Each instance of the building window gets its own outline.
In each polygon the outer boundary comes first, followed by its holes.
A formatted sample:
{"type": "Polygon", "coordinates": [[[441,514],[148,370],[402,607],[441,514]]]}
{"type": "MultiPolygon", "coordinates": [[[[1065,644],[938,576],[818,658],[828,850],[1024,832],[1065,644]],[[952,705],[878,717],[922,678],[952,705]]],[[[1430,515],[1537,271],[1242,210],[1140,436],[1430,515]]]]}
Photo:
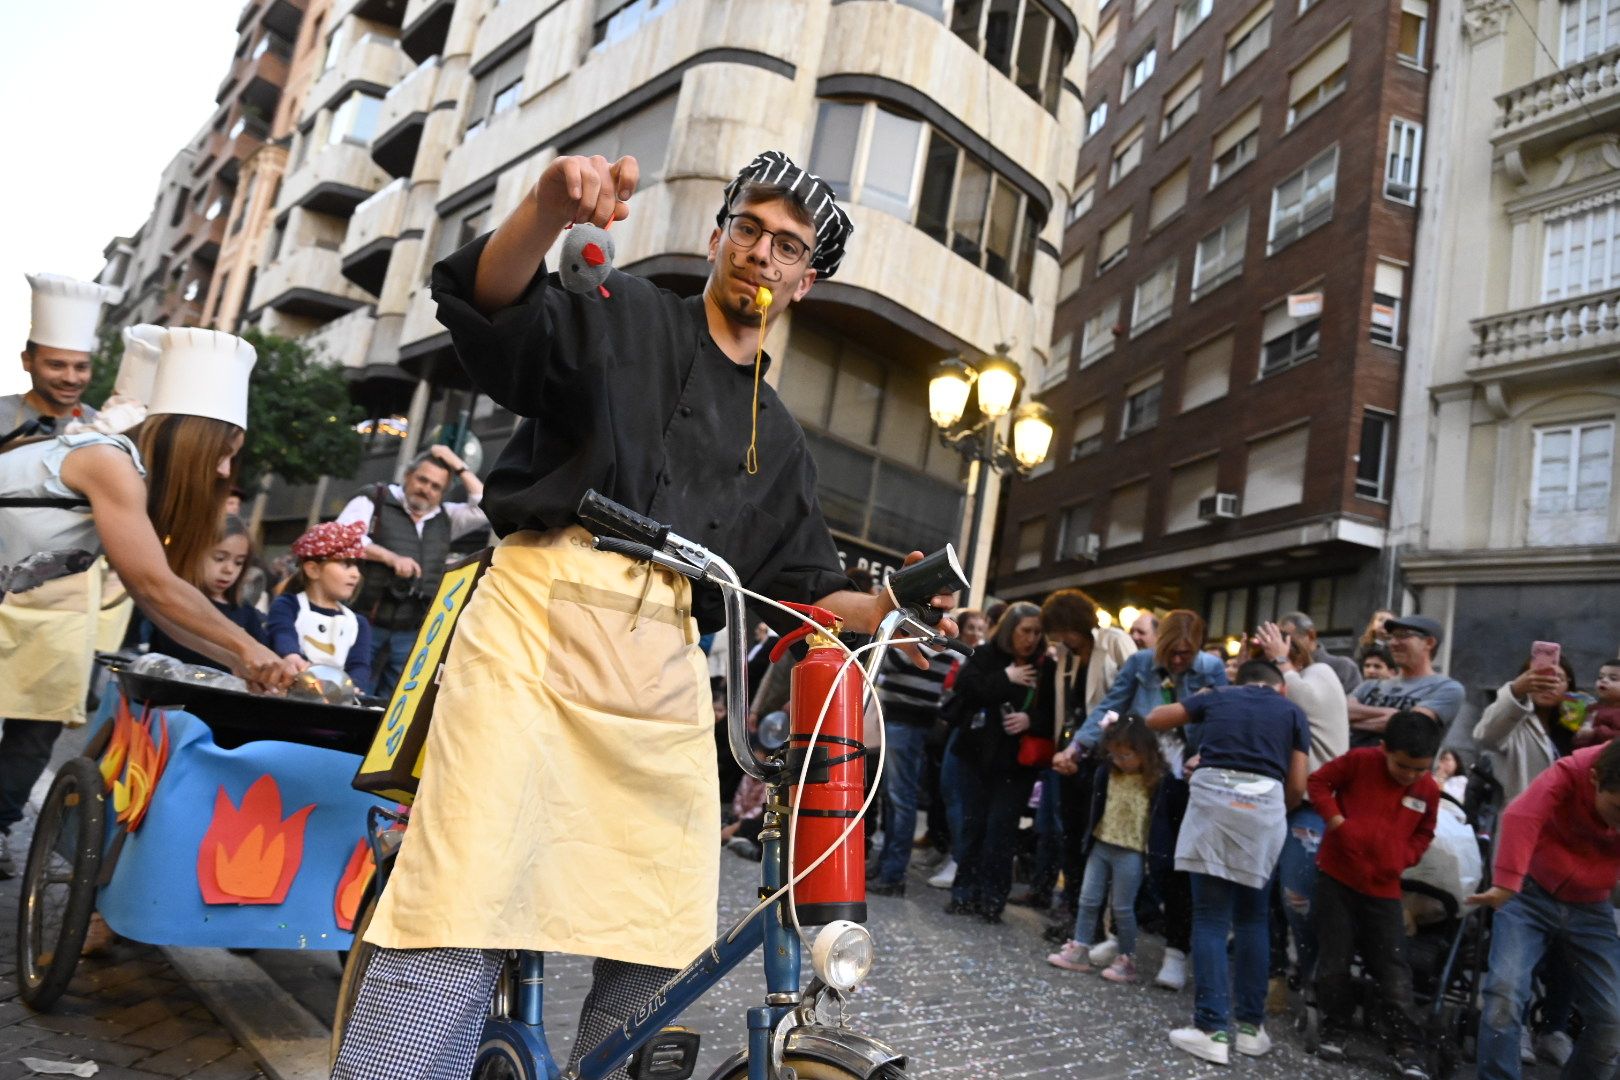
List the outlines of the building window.
{"type": "MultiPolygon", "coordinates": [[[[1067,378],[1071,364],[1075,334],[1072,330],[1053,343],[1039,382],[1039,389],[1045,390],[1057,385],[1067,378]]],[[[1050,453],[1045,460],[1046,465],[1054,462],[1054,458],[1050,453]]]]}
{"type": "Polygon", "coordinates": [[[679,0],[596,0],[592,39],[594,47],[606,46],[630,37],[647,22],[673,7],[679,0]]]}
{"type": "Polygon", "coordinates": [[[334,112],[328,138],[330,144],[345,142],[364,147],[368,146],[377,133],[377,125],[382,104],[381,98],[357,92],[350,94],[334,112]]]}
{"type": "Polygon", "coordinates": [[[1097,273],[1100,275],[1124,259],[1128,253],[1128,246],[1132,220],[1131,212],[1127,211],[1107,227],[1103,232],[1099,240],[1097,273]]]}
{"type": "Polygon", "coordinates": [[[258,172],[250,172],[238,197],[238,210],[230,225],[230,235],[234,236],[240,233],[245,225],[251,209],[257,185],[258,172]]]}
{"type": "Polygon", "coordinates": [[[1277,252],[1301,237],[1331,220],[1335,193],[1338,148],[1334,145],[1303,168],[1274,188],[1270,222],[1268,254],[1277,252]]]}
{"type": "Polygon", "coordinates": [[[335,67],[343,55],[348,51],[353,25],[350,21],[346,20],[338,24],[329,37],[327,43],[327,51],[324,58],[321,70],[323,74],[335,67]]]}
{"type": "Polygon", "coordinates": [[[1613,0],[1564,0],[1561,4],[1562,46],[1561,64],[1568,66],[1620,46],[1620,4],[1613,0]]]}
{"type": "Polygon", "coordinates": [[[1111,52],[1117,42],[1118,16],[1115,15],[1102,24],[1098,30],[1092,54],[1090,60],[1090,66],[1094,68],[1099,62],[1111,52]]]}
{"type": "Polygon", "coordinates": [[[1057,296],[1057,300],[1060,304],[1077,293],[1080,289],[1083,282],[1085,256],[1083,251],[1077,253],[1061,265],[1057,296]]]}
{"type": "MultiPolygon", "coordinates": [[[[1061,83],[1061,70],[1066,66],[1073,43],[1058,30],[1055,18],[1040,0],[958,0],[953,6],[948,25],[956,35],[1051,113],[1056,111],[1061,83]]],[[[943,18],[937,1],[905,0],[909,5],[943,18]]]]}
{"type": "Polygon", "coordinates": [[[1077,412],[1069,457],[1070,461],[1076,461],[1101,451],[1104,444],[1105,409],[1103,403],[1099,402],[1077,412]]]}
{"type": "Polygon", "coordinates": [[[1223,82],[1228,82],[1245,69],[1266,50],[1270,42],[1272,3],[1268,0],[1250,13],[1228,36],[1223,69],[1223,82]]]}
{"type": "Polygon", "coordinates": [[[1086,135],[1088,139],[1101,130],[1106,123],[1108,114],[1108,101],[1104,99],[1091,109],[1087,116],[1086,129],[1086,135]]]}
{"type": "Polygon", "coordinates": [[[1210,188],[1220,184],[1256,157],[1258,145],[1258,131],[1261,106],[1257,103],[1216,135],[1212,144],[1212,158],[1210,188]]]}
{"type": "Polygon", "coordinates": [[[1229,390],[1231,361],[1233,353],[1234,336],[1229,332],[1197,346],[1188,352],[1182,382],[1182,397],[1180,411],[1184,413],[1225,396],[1229,390]]]}
{"type": "Polygon", "coordinates": [[[1027,297],[1039,231],[1043,223],[1037,203],[979,159],[928,125],[873,103],[823,101],[819,112],[810,169],[825,179],[838,194],[903,219],[1027,297]]]}
{"type": "Polygon", "coordinates": [[[1074,224],[1090,210],[1093,203],[1096,175],[1094,170],[1078,183],[1074,195],[1069,204],[1066,215],[1066,226],[1074,224]]]}
{"type": "Polygon", "coordinates": [[[1213,10],[1213,0],[1181,0],[1176,9],[1174,24],[1172,49],[1178,47],[1190,33],[1205,21],[1213,10]]]}
{"type": "Polygon", "coordinates": [[[1162,374],[1155,374],[1138,381],[1127,388],[1122,420],[1121,438],[1129,437],[1158,425],[1163,386],[1162,374]]]}
{"type": "Polygon", "coordinates": [[[1358,497],[1379,501],[1388,501],[1389,495],[1388,479],[1391,435],[1394,427],[1394,417],[1384,411],[1365,409],[1363,415],[1354,492],[1358,497]]]}
{"type": "Polygon", "coordinates": [[[1261,378],[1273,375],[1314,358],[1318,353],[1320,345],[1321,315],[1315,315],[1301,320],[1290,315],[1286,300],[1270,308],[1264,314],[1260,368],[1261,378]]]}
{"type": "Polygon", "coordinates": [[[184,289],[183,294],[184,301],[191,302],[196,300],[201,292],[201,282],[197,279],[190,279],[184,289]]]}
{"type": "Polygon", "coordinates": [[[1387,198],[1411,205],[1416,203],[1420,174],[1423,129],[1420,124],[1399,118],[1392,118],[1390,126],[1384,193],[1387,198]]]}
{"type": "Polygon", "coordinates": [[[1608,541],[1609,501],[1613,463],[1613,425],[1611,421],[1536,428],[1528,543],[1535,545],[1601,544],[1608,541]]]}
{"type": "Polygon", "coordinates": [[[468,113],[468,124],[462,141],[471,139],[481,132],[494,117],[515,107],[522,95],[522,80],[528,57],[528,48],[524,46],[503,59],[493,67],[485,71],[475,79],[472,98],[468,113]]]}
{"type": "Polygon", "coordinates": [[[1082,327],[1081,367],[1085,367],[1110,352],[1114,346],[1115,332],[1119,317],[1119,299],[1115,298],[1088,318],[1082,327]]]}
{"type": "Polygon", "coordinates": [[[1162,264],[1136,286],[1133,299],[1131,331],[1133,337],[1168,319],[1171,312],[1178,264],[1175,258],[1162,264]]]}
{"type": "Polygon", "coordinates": [[[1620,285],[1620,205],[1610,203],[1579,212],[1557,212],[1548,215],[1545,226],[1545,244],[1543,286],[1543,299],[1548,302],[1596,292],[1620,285]]]}
{"type": "Polygon", "coordinates": [[[1111,548],[1140,542],[1144,537],[1148,489],[1148,484],[1144,481],[1117,489],[1112,493],[1108,510],[1108,523],[1103,546],[1111,548]]]}
{"type": "Polygon", "coordinates": [[[1143,85],[1155,72],[1157,54],[1156,45],[1151,44],[1126,66],[1122,91],[1122,102],[1143,85]]]}
{"type": "Polygon", "coordinates": [[[1369,326],[1369,338],[1375,343],[1393,347],[1399,347],[1404,277],[1404,267],[1380,259],[1375,268],[1375,278],[1369,326]]]}
{"type": "Polygon", "coordinates": [[[226,208],[225,200],[221,197],[216,197],[210,205],[204,215],[206,221],[212,221],[216,219],[223,213],[226,208]]]}
{"type": "Polygon", "coordinates": [[[1245,255],[1248,226],[1248,209],[1244,208],[1200,240],[1196,252],[1191,291],[1192,299],[1198,299],[1241,274],[1245,255]]]}
{"type": "Polygon", "coordinates": [[[491,119],[517,106],[521,97],[523,82],[521,78],[495,92],[490,113],[491,119]]]}
{"type": "Polygon", "coordinates": [[[1135,170],[1142,160],[1143,142],[1143,131],[1140,124],[1116,142],[1111,161],[1109,181],[1111,187],[1135,170]]]}
{"type": "Polygon", "coordinates": [[[1302,426],[1280,434],[1252,441],[1248,446],[1246,476],[1242,500],[1242,513],[1247,516],[1300,503],[1303,499],[1305,471],[1308,445],[1308,427],[1302,426]]]}
{"type": "Polygon", "coordinates": [[[1093,508],[1090,502],[1065,509],[1060,516],[1056,555],[1058,560],[1095,557],[1095,538],[1092,533],[1093,508]]]}
{"type": "Polygon", "coordinates": [[[1014,572],[1024,571],[1037,568],[1041,565],[1047,527],[1046,519],[1042,517],[1024,522],[1020,525],[1017,536],[1017,544],[1013,568],[1014,572]]]}
{"type": "Polygon", "coordinates": [[[1350,51],[1350,28],[1346,28],[1312,55],[1293,71],[1290,78],[1289,106],[1286,127],[1292,129],[1335,99],[1347,87],[1347,67],[1350,51]]]}
{"type": "Polygon", "coordinates": [[[1425,67],[1427,44],[1428,0],[1403,0],[1397,48],[1397,58],[1420,68],[1425,67]]]}
{"type": "Polygon", "coordinates": [[[677,95],[670,93],[577,143],[558,148],[559,155],[601,155],[611,162],[628,155],[636,158],[640,171],[640,183],[644,189],[662,178],[667,162],[670,134],[674,126],[677,95]]]}
{"type": "Polygon", "coordinates": [[[1218,458],[1210,457],[1203,460],[1176,468],[1171,472],[1165,530],[1166,534],[1199,528],[1207,524],[1199,515],[1200,500],[1217,493],[1218,458]]]}
{"type": "Polygon", "coordinates": [[[1150,197],[1149,231],[1155,230],[1181,210],[1186,205],[1190,163],[1184,162],[1181,166],[1153,188],[1150,197]]]}
{"type": "Polygon", "coordinates": [[[1161,143],[1190,120],[1198,111],[1203,67],[1197,67],[1166,95],[1163,103],[1160,136],[1161,143]]]}

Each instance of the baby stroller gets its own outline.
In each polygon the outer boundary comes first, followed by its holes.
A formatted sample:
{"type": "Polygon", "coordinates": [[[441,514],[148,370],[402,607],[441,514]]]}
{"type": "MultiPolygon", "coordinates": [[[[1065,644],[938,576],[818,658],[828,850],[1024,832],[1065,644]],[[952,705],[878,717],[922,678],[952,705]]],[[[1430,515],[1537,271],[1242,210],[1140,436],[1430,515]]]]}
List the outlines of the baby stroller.
{"type": "MultiPolygon", "coordinates": [[[[1414,997],[1421,1014],[1429,1074],[1442,1080],[1455,1075],[1462,1059],[1473,1060],[1480,1016],[1480,988],[1489,953],[1490,909],[1466,906],[1466,897],[1487,887],[1503,790],[1487,759],[1472,767],[1464,799],[1460,802],[1443,793],[1434,842],[1423,860],[1403,877],[1402,888],[1408,923],[1408,959],[1412,970],[1414,997]]],[[[1303,1023],[1307,1049],[1314,1053],[1319,1045],[1320,1014],[1311,994],[1303,1023]]],[[[1360,980],[1361,1014],[1375,1027],[1377,990],[1369,980],[1360,980]]]]}

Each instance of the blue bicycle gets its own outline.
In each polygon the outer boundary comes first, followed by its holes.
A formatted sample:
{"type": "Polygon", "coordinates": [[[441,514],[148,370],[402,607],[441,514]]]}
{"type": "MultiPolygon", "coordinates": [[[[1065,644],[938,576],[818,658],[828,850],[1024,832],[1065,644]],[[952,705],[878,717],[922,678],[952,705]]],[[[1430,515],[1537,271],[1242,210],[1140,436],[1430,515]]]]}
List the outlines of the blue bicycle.
{"type": "MultiPolygon", "coordinates": [[[[793,826],[787,792],[804,776],[779,753],[756,754],[746,728],[746,626],[743,591],[734,571],[722,558],[656,523],[591,492],[579,511],[600,549],[658,565],[723,589],[728,624],[727,689],[729,747],[741,768],[768,786],[761,836],[761,902],[638,1009],[626,1024],[584,1055],[576,1069],[565,1072],[549,1051],[543,1026],[544,958],[539,952],[509,952],[497,985],[473,1071],[474,1080],[600,1080],[629,1061],[628,1073],[638,1080],[687,1080],[696,1069],[700,1035],[670,1023],[763,944],[765,1002],[747,1010],[747,1046],[727,1059],[709,1080],[904,1080],[906,1058],[891,1047],[846,1025],[848,998],[870,972],[874,951],[870,933],[856,922],[839,919],[820,928],[809,947],[813,977],[803,986],[801,936],[793,918],[789,839],[793,826]]],[[[951,548],[891,576],[887,586],[898,608],[885,618],[863,664],[869,681],[890,644],[902,640],[945,644],[933,628],[932,596],[968,585],[951,548]]],[[[406,818],[374,808],[368,827],[378,871],[356,928],[356,943],[345,966],[333,1039],[334,1054],[374,948],[360,942],[377,894],[384,888],[406,818]]],[[[853,821],[844,841],[861,842],[853,821]]]]}

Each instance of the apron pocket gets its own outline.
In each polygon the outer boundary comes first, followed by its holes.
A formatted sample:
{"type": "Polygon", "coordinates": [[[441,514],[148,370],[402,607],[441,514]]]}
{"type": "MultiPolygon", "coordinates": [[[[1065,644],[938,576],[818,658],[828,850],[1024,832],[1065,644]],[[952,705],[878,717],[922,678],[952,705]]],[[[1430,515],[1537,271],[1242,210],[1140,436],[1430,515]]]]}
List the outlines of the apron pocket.
{"type": "Polygon", "coordinates": [[[688,612],[623,593],[568,581],[556,581],[551,585],[548,620],[552,641],[545,665],[544,683],[563,698],[587,708],[615,716],[684,725],[701,724],[697,680],[689,652],[697,647],[688,612]]]}

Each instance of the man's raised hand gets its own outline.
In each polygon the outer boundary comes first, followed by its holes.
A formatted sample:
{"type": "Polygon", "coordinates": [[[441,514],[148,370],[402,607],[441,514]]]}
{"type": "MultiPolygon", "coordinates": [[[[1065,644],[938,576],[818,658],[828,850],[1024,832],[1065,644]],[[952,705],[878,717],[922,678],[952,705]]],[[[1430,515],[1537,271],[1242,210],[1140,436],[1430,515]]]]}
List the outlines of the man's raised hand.
{"type": "Polygon", "coordinates": [[[606,228],[611,222],[625,219],[629,213],[628,202],[639,184],[639,166],[634,157],[626,156],[611,163],[602,155],[558,157],[548,165],[533,189],[532,196],[544,220],[559,229],[575,224],[587,223],[606,228]]]}

